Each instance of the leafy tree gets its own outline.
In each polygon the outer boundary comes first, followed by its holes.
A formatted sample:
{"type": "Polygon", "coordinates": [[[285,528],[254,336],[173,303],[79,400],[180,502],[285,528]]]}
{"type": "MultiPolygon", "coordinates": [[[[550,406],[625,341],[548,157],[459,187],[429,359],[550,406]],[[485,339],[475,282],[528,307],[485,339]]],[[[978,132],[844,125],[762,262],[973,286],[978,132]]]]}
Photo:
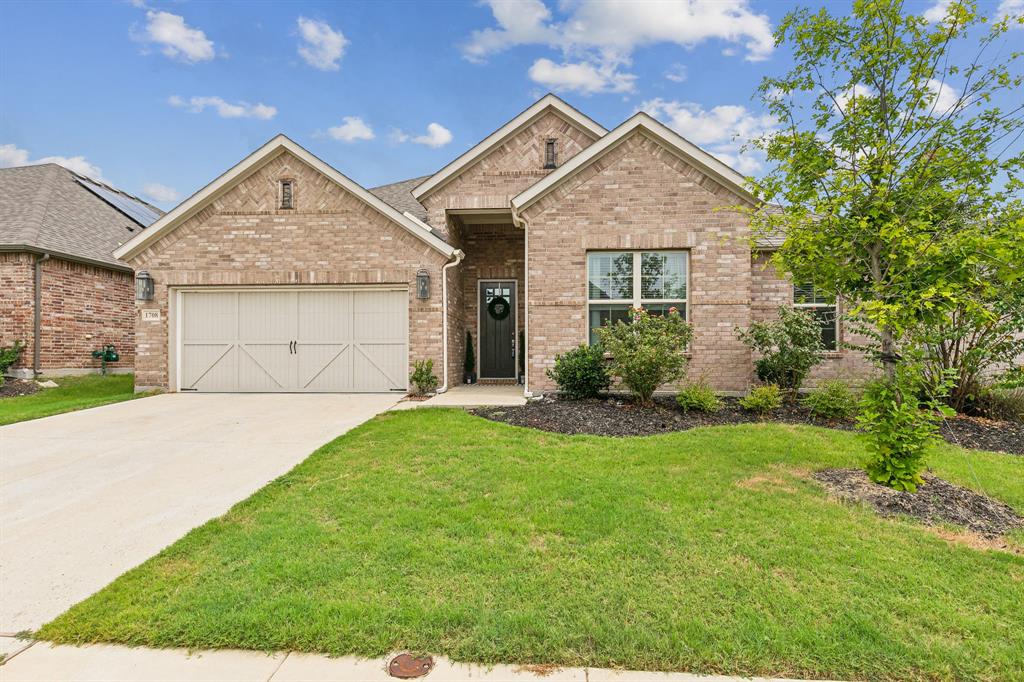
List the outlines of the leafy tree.
{"type": "MultiPolygon", "coordinates": [[[[762,200],[778,205],[780,210],[751,213],[754,234],[786,237],[773,257],[780,269],[848,302],[851,314],[878,331],[875,351],[888,381],[894,383],[909,329],[941,319],[957,306],[978,310],[978,298],[963,293],[983,284],[982,272],[1011,286],[1021,285],[1024,230],[994,229],[990,217],[1019,192],[1024,156],[1015,145],[1024,128],[1019,56],[1006,36],[1009,18],[989,25],[972,0],[953,0],[944,21],[931,25],[919,16],[904,12],[901,0],[856,0],[849,15],[799,9],[787,14],[776,31],[776,43],[792,48],[793,66],[788,73],[763,79],[759,92],[781,129],[753,143],[765,152],[773,168],[753,188],[762,200]]],[[[898,460],[907,453],[911,466],[919,466],[917,456],[901,451],[899,433],[890,438],[882,456],[898,460]]],[[[894,398],[898,408],[905,392],[894,388],[872,394],[894,398]]]]}

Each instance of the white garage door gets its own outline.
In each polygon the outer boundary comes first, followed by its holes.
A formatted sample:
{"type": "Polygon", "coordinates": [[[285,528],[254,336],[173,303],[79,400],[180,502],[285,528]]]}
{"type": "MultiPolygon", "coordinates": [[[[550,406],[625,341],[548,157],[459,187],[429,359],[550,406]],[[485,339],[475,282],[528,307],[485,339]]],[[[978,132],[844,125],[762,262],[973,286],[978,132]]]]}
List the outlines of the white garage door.
{"type": "Polygon", "coordinates": [[[184,291],[179,293],[179,389],[186,391],[229,392],[377,392],[400,391],[407,389],[408,355],[408,292],[397,290],[367,289],[299,289],[279,288],[243,291],[233,290],[184,291]]]}

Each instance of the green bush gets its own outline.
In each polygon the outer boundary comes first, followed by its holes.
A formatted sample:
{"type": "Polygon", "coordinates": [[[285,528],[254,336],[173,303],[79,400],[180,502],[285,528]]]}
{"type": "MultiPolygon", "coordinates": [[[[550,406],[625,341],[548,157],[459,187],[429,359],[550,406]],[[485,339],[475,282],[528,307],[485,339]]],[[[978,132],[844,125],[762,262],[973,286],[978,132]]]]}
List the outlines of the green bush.
{"type": "Polygon", "coordinates": [[[611,370],[612,375],[620,378],[624,386],[628,388],[641,405],[651,405],[654,392],[663,385],[677,380],[683,375],[687,360],[683,353],[692,337],[692,328],[673,307],[664,315],[653,315],[642,308],[635,308],[630,311],[631,322],[627,325],[623,320],[596,330],[603,347],[612,355],[611,370]]]}
{"type": "Polygon", "coordinates": [[[22,341],[16,341],[10,346],[0,346],[0,386],[4,385],[4,375],[10,367],[20,358],[25,346],[22,341]]]}
{"type": "Polygon", "coordinates": [[[994,420],[1013,421],[1024,421],[1024,387],[1012,388],[1006,388],[986,387],[981,390],[971,405],[972,414],[994,420]]]}
{"type": "Polygon", "coordinates": [[[1006,371],[999,379],[996,384],[997,388],[1013,389],[1018,388],[1024,388],[1024,366],[1017,366],[1006,371]]]}
{"type": "Polygon", "coordinates": [[[748,396],[741,398],[739,401],[740,406],[745,409],[756,413],[763,417],[769,413],[781,407],[783,400],[782,390],[777,384],[766,384],[753,389],[748,396]]]}
{"type": "Polygon", "coordinates": [[[930,443],[937,439],[936,424],[943,414],[954,414],[953,410],[940,403],[938,396],[922,404],[919,397],[923,392],[925,382],[919,368],[907,364],[898,366],[895,377],[880,379],[869,383],[860,402],[859,426],[869,435],[868,446],[873,453],[865,468],[872,481],[899,490],[914,492],[922,482],[923,458],[930,443]]]}
{"type": "Polygon", "coordinates": [[[410,378],[411,382],[415,385],[417,395],[425,395],[433,391],[437,388],[439,381],[437,377],[433,374],[433,361],[430,359],[417,361],[414,364],[414,370],[410,378]]]}
{"type": "Polygon", "coordinates": [[[582,345],[562,355],[557,355],[554,367],[545,373],[557,384],[560,392],[570,399],[582,399],[593,398],[609,388],[611,379],[604,356],[603,348],[596,344],[592,346],[582,345]]]}
{"type": "Polygon", "coordinates": [[[754,363],[757,375],[764,384],[773,384],[793,394],[799,389],[811,368],[821,361],[822,344],[820,324],[810,312],[781,305],[778,310],[779,320],[753,323],[747,330],[736,329],[737,335],[742,342],[761,356],[754,363]]]}
{"type": "Polygon", "coordinates": [[[722,401],[704,379],[688,383],[680,389],[676,397],[677,403],[684,412],[697,411],[695,412],[714,413],[721,409],[722,401]]]}
{"type": "Polygon", "coordinates": [[[857,413],[857,397],[848,385],[840,380],[830,380],[824,382],[801,399],[801,404],[808,408],[813,416],[826,419],[849,419],[857,413]]]}

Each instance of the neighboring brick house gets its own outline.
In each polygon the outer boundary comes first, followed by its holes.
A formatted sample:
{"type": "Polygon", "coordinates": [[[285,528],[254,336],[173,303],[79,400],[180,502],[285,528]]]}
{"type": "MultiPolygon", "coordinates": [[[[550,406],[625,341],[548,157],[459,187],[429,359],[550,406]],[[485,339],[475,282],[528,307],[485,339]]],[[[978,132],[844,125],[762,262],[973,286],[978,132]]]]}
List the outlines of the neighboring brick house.
{"type": "Polygon", "coordinates": [[[116,347],[121,359],[108,367],[112,371],[132,371],[134,354],[134,284],[131,266],[113,257],[112,251],[159,217],[163,212],[143,201],[52,163],[32,166],[0,169],[0,345],[25,342],[25,351],[10,372],[16,376],[80,374],[98,371],[101,363],[90,355],[92,351],[110,343],[116,347]]]}
{"type": "Polygon", "coordinates": [[[523,381],[529,395],[553,389],[546,373],[557,355],[590,340],[594,326],[624,317],[631,304],[654,309],[681,308],[694,328],[689,375],[705,377],[719,392],[744,393],[753,382],[753,358],[734,330],[771,316],[779,304],[802,304],[823,318],[823,336],[838,347],[826,354],[814,377],[867,375],[871,368],[860,354],[840,348],[846,332],[829,303],[794,287],[765,266],[768,243],[753,248],[746,216],[733,207],[755,205],[737,173],[642,112],[610,131],[550,94],[433,175],[366,190],[284,136],[278,136],[120,248],[115,255],[153,279],[153,297],[138,302],[136,387],[207,391],[406,391],[411,368],[417,360],[432,360],[445,388],[461,382],[467,330],[476,348],[477,371],[485,381],[523,381]]]}

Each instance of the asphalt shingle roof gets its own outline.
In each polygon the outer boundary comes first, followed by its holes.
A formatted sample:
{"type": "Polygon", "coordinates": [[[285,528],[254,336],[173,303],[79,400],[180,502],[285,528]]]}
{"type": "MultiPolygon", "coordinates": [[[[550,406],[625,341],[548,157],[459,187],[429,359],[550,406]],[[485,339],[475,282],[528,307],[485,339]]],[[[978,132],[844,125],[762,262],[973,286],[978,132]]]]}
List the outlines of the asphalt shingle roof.
{"type": "Polygon", "coordinates": [[[74,173],[56,164],[40,165],[0,169],[0,247],[27,247],[127,268],[125,263],[114,258],[111,252],[146,226],[116,208],[85,186],[90,185],[129,207],[138,209],[135,216],[161,216],[163,212],[140,199],[74,173]]]}
{"type": "Polygon", "coordinates": [[[368,189],[370,192],[402,213],[407,212],[422,221],[427,221],[427,211],[411,194],[411,190],[431,176],[423,176],[368,189]]]}

